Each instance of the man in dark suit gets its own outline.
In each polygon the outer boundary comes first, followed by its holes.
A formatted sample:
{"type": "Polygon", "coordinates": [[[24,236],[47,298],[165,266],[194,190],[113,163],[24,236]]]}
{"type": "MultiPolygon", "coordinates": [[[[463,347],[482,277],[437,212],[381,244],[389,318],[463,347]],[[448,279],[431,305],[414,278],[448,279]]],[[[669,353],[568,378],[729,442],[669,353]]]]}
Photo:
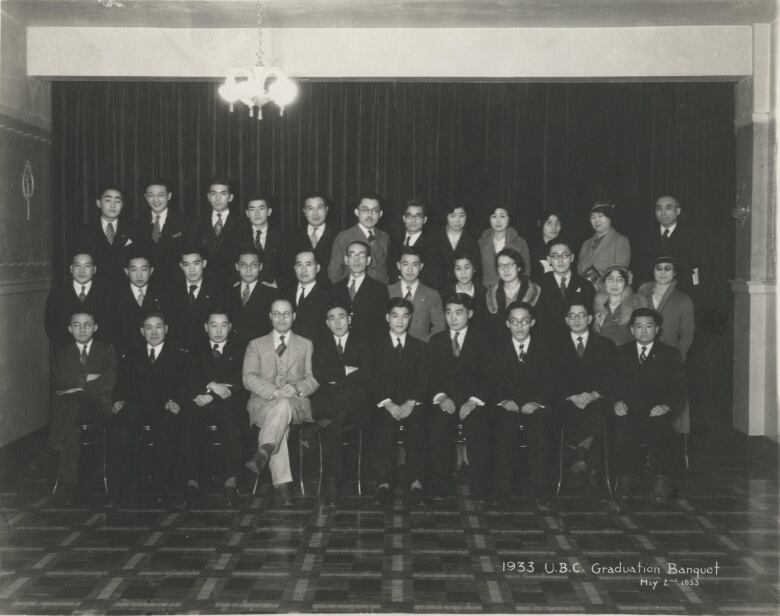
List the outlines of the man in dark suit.
{"type": "Polygon", "coordinates": [[[211,179],[208,186],[207,195],[210,206],[208,213],[203,216],[192,225],[189,232],[189,237],[185,243],[203,248],[210,258],[209,277],[227,286],[233,283],[236,278],[233,266],[241,221],[240,216],[229,209],[234,196],[231,191],[230,182],[225,178],[216,177],[211,179]]]}
{"type": "Polygon", "coordinates": [[[339,482],[342,478],[341,459],[342,429],[348,424],[362,429],[366,427],[370,414],[368,395],[372,353],[368,342],[350,331],[350,319],[346,305],[333,301],[326,313],[328,334],[319,339],[314,346],[313,363],[313,374],[320,386],[312,399],[313,418],[321,430],[323,462],[323,504],[329,508],[335,506],[339,482]]]}
{"type": "Polygon", "coordinates": [[[566,338],[568,331],[565,320],[569,305],[574,299],[592,308],[595,294],[595,289],[592,283],[576,274],[572,269],[574,254],[571,248],[571,243],[567,240],[559,238],[548,246],[548,259],[552,270],[544,274],[540,282],[541,294],[537,306],[541,321],[539,329],[551,344],[557,345],[561,340],[566,338]]]}
{"type": "Polygon", "coordinates": [[[492,445],[494,454],[493,462],[496,500],[500,507],[510,501],[516,446],[520,424],[524,425],[527,436],[528,452],[528,473],[537,505],[546,506],[549,501],[551,486],[549,451],[549,408],[553,398],[552,363],[540,337],[531,333],[536,321],[536,308],[525,302],[513,302],[508,308],[506,325],[510,332],[495,351],[492,396],[495,402],[492,445]]]}
{"type": "Polygon", "coordinates": [[[145,188],[144,197],[150,209],[149,214],[140,216],[136,224],[135,232],[136,240],[145,252],[150,255],[156,266],[155,277],[170,285],[178,283],[181,278],[179,259],[185,238],[186,226],[183,217],[168,206],[173,195],[167,181],[162,178],[154,178],[148,182],[145,188]]]}
{"type": "Polygon", "coordinates": [[[660,315],[651,308],[638,308],[631,314],[630,327],[634,341],[621,345],[617,351],[617,367],[613,405],[617,440],[617,466],[620,479],[618,498],[622,501],[629,501],[633,496],[632,481],[639,471],[640,435],[644,435],[649,445],[650,474],[655,477],[652,497],[656,503],[667,503],[672,490],[671,476],[673,465],[672,443],[674,434],[672,420],[683,407],[685,399],[684,369],[679,351],[657,339],[662,323],[660,315]]]}
{"type": "Polygon", "coordinates": [[[116,380],[117,361],[113,347],[93,338],[98,326],[93,315],[85,310],[72,314],[68,330],[71,335],[71,343],[61,347],[57,351],[52,362],[51,379],[53,389],[51,418],[48,445],[59,454],[59,474],[62,480],[59,496],[66,506],[75,502],[80,448],[80,425],[91,423],[102,423],[110,414],[112,393],[116,380]]]}
{"type": "Polygon", "coordinates": [[[403,247],[397,264],[401,277],[399,281],[392,284],[388,290],[391,297],[403,297],[413,303],[415,309],[409,333],[422,341],[427,342],[431,336],[445,330],[445,320],[439,292],[423,284],[419,278],[424,266],[421,255],[415,247],[403,247]]]}
{"type": "Polygon", "coordinates": [[[481,500],[485,496],[488,485],[487,453],[489,424],[486,405],[490,375],[489,370],[491,352],[486,335],[470,324],[473,313],[473,302],[471,296],[456,292],[445,299],[445,313],[448,329],[433,335],[430,340],[430,365],[434,367],[430,377],[433,406],[429,431],[431,458],[431,492],[435,499],[445,497],[451,492],[450,480],[453,470],[454,446],[457,424],[461,422],[466,439],[470,473],[469,479],[472,497],[481,500]]]}
{"type": "Polygon", "coordinates": [[[111,310],[113,325],[112,329],[113,343],[120,358],[125,356],[130,349],[143,343],[142,326],[144,315],[152,311],[163,312],[166,308],[166,301],[162,290],[158,284],[150,281],[154,269],[149,258],[137,249],[129,254],[125,270],[126,282],[115,291],[111,310]]]}
{"type": "Polygon", "coordinates": [[[598,476],[601,470],[601,462],[604,442],[602,438],[609,412],[614,374],[614,346],[611,340],[592,333],[589,328],[592,321],[592,302],[574,297],[568,305],[565,320],[569,334],[567,338],[560,340],[554,357],[555,393],[554,409],[564,430],[567,441],[576,445],[577,458],[570,468],[571,474],[585,474],[588,478],[591,494],[595,497],[600,496],[598,476]]]}
{"type": "Polygon", "coordinates": [[[406,203],[402,217],[403,232],[396,237],[392,238],[388,254],[388,261],[389,283],[397,282],[401,274],[398,264],[401,258],[402,251],[406,248],[413,248],[420,255],[421,261],[427,265],[420,273],[420,280],[427,286],[438,290],[441,285],[440,281],[433,277],[434,269],[427,269],[430,260],[431,240],[425,232],[424,226],[427,221],[426,204],[418,200],[411,200],[406,203]]]}
{"type": "Polygon", "coordinates": [[[382,336],[386,331],[385,309],[389,295],[387,287],[381,283],[367,275],[367,267],[372,261],[371,250],[368,244],[362,241],[356,241],[349,244],[345,250],[344,261],[348,269],[348,276],[334,285],[334,299],[345,303],[349,307],[351,320],[351,331],[359,334],[361,338],[371,339],[382,336]]]}
{"type": "Polygon", "coordinates": [[[390,239],[388,234],[376,227],[382,215],[382,209],[381,198],[375,193],[368,192],[361,194],[354,214],[359,220],[354,226],[340,232],[335,238],[330,263],[328,267],[328,275],[331,282],[335,284],[348,274],[349,267],[342,258],[350,244],[360,241],[369,245],[372,258],[367,267],[367,275],[383,284],[388,284],[388,255],[390,239]]]}
{"type": "Polygon", "coordinates": [[[334,230],[326,221],[329,208],[329,200],[324,194],[315,192],[307,195],[303,199],[303,213],[307,224],[300,227],[290,232],[284,251],[283,262],[280,272],[281,284],[287,285],[293,282],[293,269],[295,257],[298,253],[308,250],[314,250],[317,263],[322,266],[316,280],[330,285],[327,269],[331,259],[333,244],[336,234],[334,230]]]}
{"type": "Polygon", "coordinates": [[[187,481],[185,489],[185,506],[193,506],[199,502],[202,473],[202,463],[208,426],[216,426],[220,432],[223,445],[218,450],[219,456],[218,467],[221,471],[224,484],[224,501],[226,506],[233,507],[238,505],[237,478],[243,460],[242,451],[242,433],[246,433],[246,414],[247,394],[242,385],[243,352],[239,352],[230,334],[231,326],[227,312],[216,306],[208,315],[204,328],[207,333],[207,343],[201,345],[190,354],[187,373],[187,395],[183,420],[185,473],[187,481]]]}
{"type": "Polygon", "coordinates": [[[314,342],[327,334],[326,315],[327,308],[332,299],[332,287],[321,282],[316,278],[320,268],[313,250],[307,250],[298,253],[295,258],[294,268],[296,279],[296,283],[289,286],[281,291],[280,296],[290,301],[295,309],[296,316],[293,326],[294,332],[314,342]]]}
{"type": "Polygon", "coordinates": [[[186,356],[173,345],[165,343],[168,330],[163,313],[151,312],[143,319],[142,330],[145,344],[132,350],[123,360],[112,410],[114,414],[110,425],[111,497],[124,503],[135,471],[133,462],[140,426],[149,426],[155,445],[149,449],[154,459],[152,463],[155,505],[167,506],[171,472],[179,445],[182,406],[186,396],[186,356]]]}
{"type": "Polygon", "coordinates": [[[124,202],[121,189],[114,185],[108,185],[101,190],[96,201],[101,216],[83,226],[78,245],[86,252],[92,255],[101,282],[111,287],[121,285],[123,281],[122,270],[126,262],[126,252],[134,241],[134,231],[131,224],[120,217],[124,202]]]}
{"type": "Polygon", "coordinates": [[[402,421],[406,430],[406,478],[409,483],[412,504],[424,503],[425,460],[429,363],[427,345],[407,333],[414,310],[412,303],[402,298],[392,298],[387,302],[386,317],[389,330],[375,342],[372,369],[371,396],[373,404],[371,461],[377,485],[376,502],[383,506],[388,506],[392,498],[391,486],[395,459],[394,442],[399,425],[402,421]]]}
{"type": "Polygon", "coordinates": [[[203,326],[209,313],[217,306],[223,305],[222,288],[219,282],[204,276],[204,271],[208,270],[208,261],[203,248],[184,246],[180,255],[180,268],[184,275],[184,279],[168,287],[167,307],[171,317],[169,341],[185,352],[193,350],[205,342],[206,333],[203,326]]]}
{"type": "Polygon", "coordinates": [[[85,312],[93,315],[96,324],[100,324],[100,329],[95,331],[96,338],[109,342],[111,338],[110,312],[108,306],[110,296],[105,286],[93,279],[96,271],[91,254],[78,252],[73,256],[69,269],[70,275],[65,283],[55,286],[48,296],[45,309],[45,330],[50,341],[52,349],[72,343],[73,337],[69,330],[72,315],[77,312],[85,312]]]}
{"type": "Polygon", "coordinates": [[[273,210],[271,198],[267,195],[258,193],[250,196],[245,209],[245,215],[247,220],[243,222],[238,232],[238,244],[243,247],[254,247],[261,255],[263,267],[260,277],[261,281],[273,287],[279,286],[278,279],[284,238],[281,230],[270,225],[269,220],[273,210]]]}
{"type": "Polygon", "coordinates": [[[272,302],[277,298],[277,291],[259,281],[259,277],[263,264],[259,253],[253,246],[240,249],[235,267],[240,279],[227,291],[226,302],[232,327],[232,334],[236,341],[237,348],[243,353],[250,341],[254,339],[265,335],[271,331],[271,323],[268,316],[272,302]]]}

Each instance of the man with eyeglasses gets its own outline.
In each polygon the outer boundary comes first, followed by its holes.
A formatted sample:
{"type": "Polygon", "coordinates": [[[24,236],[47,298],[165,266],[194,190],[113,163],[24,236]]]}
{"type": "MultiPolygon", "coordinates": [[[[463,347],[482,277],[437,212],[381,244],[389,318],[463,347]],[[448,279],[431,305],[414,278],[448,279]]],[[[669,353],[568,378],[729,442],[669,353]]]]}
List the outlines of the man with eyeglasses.
{"type": "Polygon", "coordinates": [[[250,196],[245,207],[245,218],[237,231],[239,245],[243,247],[254,247],[261,255],[263,266],[260,276],[261,282],[273,287],[283,286],[289,279],[289,275],[280,281],[280,268],[282,249],[284,239],[282,231],[278,228],[270,224],[269,219],[273,211],[273,203],[269,194],[257,193],[250,196]]]}
{"type": "Polygon", "coordinates": [[[577,274],[571,269],[575,259],[569,239],[557,238],[548,247],[548,261],[552,269],[543,275],[540,281],[541,295],[538,304],[540,319],[540,329],[550,344],[558,345],[560,341],[565,340],[568,330],[565,318],[568,305],[575,298],[592,309],[595,291],[593,284],[577,274]]]}
{"type": "Polygon", "coordinates": [[[246,467],[260,476],[265,466],[269,467],[274,488],[274,499],[277,506],[288,507],[292,505],[289,488],[292,479],[287,442],[290,423],[313,422],[310,396],[319,388],[312,371],[313,346],[311,341],[292,332],[295,313],[291,303],[284,299],[276,299],[271,306],[270,316],[272,327],[271,333],[250,342],[245,354],[243,368],[243,385],[250,393],[247,409],[249,413],[250,424],[260,427],[257,451],[246,467]]]}
{"type": "Polygon", "coordinates": [[[599,478],[602,470],[603,436],[610,407],[609,402],[613,388],[615,350],[612,341],[590,332],[593,304],[575,296],[568,304],[565,319],[568,335],[556,349],[554,357],[555,393],[554,410],[565,434],[566,442],[576,446],[576,458],[569,468],[570,474],[586,476],[590,493],[593,498],[601,498],[599,478]]]}
{"type": "Polygon", "coordinates": [[[329,284],[328,273],[328,266],[331,261],[333,245],[336,233],[327,220],[330,202],[325,194],[318,192],[314,192],[304,196],[302,209],[305,220],[305,224],[290,232],[286,243],[281,274],[284,282],[288,284],[293,282],[294,261],[297,254],[303,251],[310,250],[314,251],[316,261],[322,266],[317,275],[318,281],[329,284]]]}
{"type": "Polygon", "coordinates": [[[342,280],[348,272],[349,267],[345,262],[343,258],[349,245],[356,241],[364,242],[369,245],[371,258],[366,271],[368,276],[386,285],[388,284],[388,254],[390,243],[389,235],[376,226],[382,216],[382,209],[381,198],[376,193],[366,192],[361,194],[354,212],[359,221],[352,227],[340,232],[335,238],[330,263],[328,269],[328,276],[331,282],[335,284],[342,280]]]}
{"type": "MultiPolygon", "coordinates": [[[[401,275],[398,266],[402,251],[406,248],[414,248],[421,256],[422,261],[428,264],[430,260],[430,240],[425,230],[427,219],[426,211],[427,207],[424,202],[417,200],[411,200],[406,203],[402,217],[403,231],[392,239],[388,259],[389,281],[393,282],[397,281],[401,275]]],[[[420,279],[427,287],[438,288],[440,282],[430,276],[435,272],[427,267],[420,274],[420,279]]]]}
{"type": "Polygon", "coordinates": [[[518,438],[521,424],[527,436],[528,454],[528,467],[526,471],[532,487],[530,496],[540,508],[549,504],[551,481],[549,451],[549,408],[553,398],[552,363],[541,337],[531,333],[536,323],[536,309],[528,302],[516,302],[509,305],[506,326],[509,331],[494,352],[492,397],[494,406],[492,443],[495,504],[500,507],[506,507],[511,501],[518,438]]]}
{"type": "Polygon", "coordinates": [[[268,316],[272,302],[277,298],[277,291],[259,282],[259,278],[263,265],[261,256],[253,246],[240,249],[235,266],[239,279],[228,291],[226,297],[226,303],[232,327],[232,334],[236,341],[237,348],[243,353],[251,340],[265,335],[271,331],[271,324],[268,316]]]}
{"type": "Polygon", "coordinates": [[[634,340],[618,347],[613,404],[617,451],[617,467],[619,478],[617,497],[622,501],[629,501],[633,495],[633,481],[640,471],[641,442],[644,438],[649,448],[650,475],[655,478],[652,493],[653,500],[660,504],[667,503],[672,492],[673,446],[673,418],[682,410],[685,399],[685,386],[683,365],[679,350],[658,340],[662,322],[660,314],[651,308],[638,308],[631,314],[630,329],[634,340]]]}

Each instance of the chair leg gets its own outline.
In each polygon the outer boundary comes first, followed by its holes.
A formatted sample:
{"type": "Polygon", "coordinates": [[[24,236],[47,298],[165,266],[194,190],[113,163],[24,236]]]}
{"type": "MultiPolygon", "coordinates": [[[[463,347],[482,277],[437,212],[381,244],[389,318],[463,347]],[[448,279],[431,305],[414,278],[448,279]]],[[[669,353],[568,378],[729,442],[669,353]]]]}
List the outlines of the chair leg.
{"type": "Polygon", "coordinates": [[[689,434],[683,432],[682,436],[683,452],[683,456],[684,466],[686,470],[690,469],[689,455],[688,450],[689,438],[689,434]]]}
{"type": "Polygon", "coordinates": [[[260,478],[257,474],[253,485],[252,493],[251,493],[253,497],[256,495],[259,484],[260,478]]]}
{"type": "Polygon", "coordinates": [[[560,432],[559,455],[558,474],[556,490],[554,495],[559,496],[562,484],[563,475],[564,449],[565,438],[563,428],[560,432]]]}
{"type": "Polygon", "coordinates": [[[60,477],[59,468],[57,474],[55,481],[51,494],[53,496],[55,496],[59,485],[60,477]]]}
{"type": "Polygon", "coordinates": [[[361,428],[358,432],[358,446],[357,487],[357,492],[359,496],[362,496],[362,452],[363,448],[362,443],[363,430],[361,428]]]}
{"type": "Polygon", "coordinates": [[[300,434],[299,433],[298,450],[298,461],[299,483],[300,488],[302,496],[305,496],[305,484],[303,474],[303,455],[304,451],[303,442],[300,438],[300,434]]]}
{"type": "Polygon", "coordinates": [[[102,436],[102,476],[105,496],[107,497],[109,493],[108,487],[107,476],[107,434],[104,426],[102,436]]]}
{"type": "Polygon", "coordinates": [[[610,479],[609,456],[608,443],[607,441],[608,435],[605,429],[602,436],[602,447],[604,459],[604,477],[606,485],[607,490],[611,499],[613,495],[613,491],[610,479]]]}
{"type": "Polygon", "coordinates": [[[318,498],[321,494],[322,483],[323,473],[323,462],[322,443],[322,439],[321,432],[318,431],[318,435],[319,468],[319,474],[317,492],[318,498]]]}

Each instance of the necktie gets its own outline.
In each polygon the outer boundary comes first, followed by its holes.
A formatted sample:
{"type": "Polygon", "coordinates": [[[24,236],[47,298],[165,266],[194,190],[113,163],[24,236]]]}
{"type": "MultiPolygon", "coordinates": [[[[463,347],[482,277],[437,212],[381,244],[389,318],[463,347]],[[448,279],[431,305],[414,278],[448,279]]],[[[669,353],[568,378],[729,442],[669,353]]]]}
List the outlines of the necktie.
{"type": "Polygon", "coordinates": [[[81,290],[78,296],[79,301],[82,303],[85,301],[86,297],[86,289],[85,285],[81,285],[81,290]]]}
{"type": "Polygon", "coordinates": [[[522,363],[524,363],[525,359],[525,355],[524,344],[520,344],[518,350],[518,360],[522,363]]]}
{"type": "Polygon", "coordinates": [[[217,358],[221,357],[222,354],[219,349],[219,345],[218,343],[214,343],[212,349],[212,353],[213,357],[217,358]]]}
{"type": "Polygon", "coordinates": [[[397,338],[397,344],[395,345],[395,349],[398,355],[401,356],[403,355],[403,346],[401,342],[400,338],[397,338]]]}
{"type": "Polygon", "coordinates": [[[196,302],[196,298],[195,291],[197,289],[197,285],[189,285],[189,300],[190,304],[194,304],[196,302]]]}
{"type": "Polygon", "coordinates": [[[340,360],[343,360],[344,350],[343,346],[342,345],[341,338],[338,338],[337,343],[337,349],[339,356],[340,360]]]}
{"type": "Polygon", "coordinates": [[[80,363],[82,366],[86,365],[88,358],[87,350],[87,346],[85,344],[82,348],[80,355],[80,363]]]}
{"type": "Polygon", "coordinates": [[[560,288],[561,293],[565,298],[567,288],[566,283],[566,278],[564,277],[562,278],[561,279],[560,288]]]}
{"type": "Polygon", "coordinates": [[[456,332],[452,339],[452,344],[453,352],[455,357],[459,357],[460,351],[461,351],[461,347],[459,343],[459,337],[460,333],[456,332]]]}
{"type": "Polygon", "coordinates": [[[406,285],[406,289],[407,291],[404,297],[405,300],[412,301],[412,296],[411,287],[410,285],[406,285]]]}
{"type": "Polygon", "coordinates": [[[144,297],[145,297],[143,289],[139,289],[138,294],[136,299],[139,306],[142,306],[144,301],[144,297]]]}
{"type": "Polygon", "coordinates": [[[255,235],[254,242],[255,248],[259,250],[262,249],[262,245],[261,238],[262,232],[259,228],[255,231],[255,235]]]}
{"type": "Polygon", "coordinates": [[[300,306],[304,299],[304,295],[305,291],[303,285],[302,287],[301,285],[299,294],[296,301],[296,306],[300,306]]]}
{"type": "Polygon", "coordinates": [[[161,236],[160,217],[158,213],[154,217],[152,233],[152,238],[155,243],[158,243],[161,236]]]}
{"type": "Polygon", "coordinates": [[[584,354],[585,350],[584,344],[583,344],[582,340],[582,336],[578,336],[577,339],[576,351],[579,357],[582,358],[584,354]]]}
{"type": "Polygon", "coordinates": [[[151,364],[154,364],[156,360],[155,348],[153,347],[150,351],[149,356],[149,360],[151,364]]]}
{"type": "Polygon", "coordinates": [[[407,247],[411,246],[410,245],[411,236],[409,235],[406,236],[405,245],[407,247]]]}
{"type": "Polygon", "coordinates": [[[354,298],[356,294],[356,287],[355,280],[356,279],[352,278],[349,287],[349,294],[350,300],[354,300],[354,298]]]}
{"type": "Polygon", "coordinates": [[[646,361],[647,357],[646,351],[647,347],[646,346],[642,346],[641,348],[641,352],[639,356],[639,364],[641,365],[646,361]]]}
{"type": "Polygon", "coordinates": [[[374,241],[375,241],[376,237],[373,231],[374,230],[369,230],[368,236],[368,240],[370,244],[371,243],[374,241]]]}
{"type": "Polygon", "coordinates": [[[106,229],[106,237],[109,244],[113,244],[113,242],[115,238],[115,231],[112,223],[108,223],[106,229]]]}
{"type": "Polygon", "coordinates": [[[250,286],[247,284],[245,284],[241,295],[241,301],[243,306],[246,306],[250,296],[250,286]]]}
{"type": "Polygon", "coordinates": [[[313,229],[309,237],[312,247],[312,248],[316,248],[316,246],[318,242],[318,236],[316,230],[317,229],[313,229]]]}
{"type": "Polygon", "coordinates": [[[281,356],[285,351],[287,347],[284,341],[285,336],[281,334],[280,339],[280,344],[277,346],[276,351],[277,355],[281,357],[281,356]]]}
{"type": "Polygon", "coordinates": [[[670,232],[668,228],[666,228],[663,233],[662,236],[665,240],[668,240],[670,236],[670,232]]]}
{"type": "Polygon", "coordinates": [[[223,229],[223,224],[221,216],[221,212],[217,212],[217,220],[213,227],[215,235],[218,236],[220,235],[223,229]]]}
{"type": "Polygon", "coordinates": [[[670,235],[669,229],[667,227],[663,232],[661,238],[661,244],[664,249],[668,246],[670,235]]]}

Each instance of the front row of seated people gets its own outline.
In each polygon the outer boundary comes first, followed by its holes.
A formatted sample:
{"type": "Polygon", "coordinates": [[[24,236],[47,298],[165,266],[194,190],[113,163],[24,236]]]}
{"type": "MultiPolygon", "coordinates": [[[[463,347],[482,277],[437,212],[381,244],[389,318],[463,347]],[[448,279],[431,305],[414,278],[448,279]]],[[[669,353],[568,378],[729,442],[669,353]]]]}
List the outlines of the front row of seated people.
{"type": "MultiPolygon", "coordinates": [[[[648,440],[653,500],[665,503],[672,491],[672,419],[685,403],[685,387],[680,353],[659,340],[662,319],[654,309],[638,308],[629,317],[632,340],[618,347],[591,331],[592,304],[575,296],[565,304],[566,334],[555,342],[537,333],[537,309],[528,302],[514,301],[506,308],[505,333],[496,344],[473,320],[474,300],[466,293],[453,293],[444,299],[445,329],[432,335],[427,343],[410,334],[418,309],[405,297],[384,298],[384,332],[374,337],[371,327],[355,328],[350,303],[337,295],[321,315],[327,333],[313,342],[294,331],[298,314],[293,300],[273,299],[268,309],[270,332],[250,340],[244,352],[240,339],[232,334],[235,316],[222,306],[211,307],[204,316],[204,342],[187,352],[169,341],[171,325],[157,309],[142,316],[139,329],[144,343],[133,346],[118,364],[113,347],[94,337],[101,325],[87,308],[73,312],[68,328],[73,341],[57,350],[53,362],[54,401],[49,443],[59,454],[63,501],[70,504],[76,497],[80,423],[106,421],[110,503],[127,504],[135,473],[140,426],[148,426],[154,436],[153,458],[154,497],[160,506],[168,502],[176,458],[183,450],[186,504],[194,505],[199,497],[206,426],[218,425],[224,440],[220,449],[225,505],[238,504],[237,478],[243,465],[258,474],[268,465],[277,505],[289,506],[291,474],[287,443],[291,423],[321,430],[323,453],[323,504],[333,507],[344,475],[341,463],[342,430],[349,425],[363,429],[378,504],[389,505],[398,479],[395,446],[398,425],[404,423],[406,455],[405,492],[414,504],[451,495],[455,461],[454,436],[459,422],[466,437],[472,496],[505,506],[516,493],[515,474],[520,471],[531,479],[531,498],[543,507],[551,496],[554,443],[561,425],[577,454],[568,471],[585,476],[598,498],[604,431],[608,426],[614,433],[616,468],[620,478],[617,498],[629,501],[639,471],[640,438],[648,440]],[[521,424],[529,451],[526,468],[520,469],[515,458],[521,424]],[[250,424],[259,427],[256,446],[246,447],[250,424]]],[[[365,270],[365,254],[347,255],[347,265],[358,261],[365,270]]],[[[347,298],[354,299],[357,292],[345,283],[347,298]]]]}

